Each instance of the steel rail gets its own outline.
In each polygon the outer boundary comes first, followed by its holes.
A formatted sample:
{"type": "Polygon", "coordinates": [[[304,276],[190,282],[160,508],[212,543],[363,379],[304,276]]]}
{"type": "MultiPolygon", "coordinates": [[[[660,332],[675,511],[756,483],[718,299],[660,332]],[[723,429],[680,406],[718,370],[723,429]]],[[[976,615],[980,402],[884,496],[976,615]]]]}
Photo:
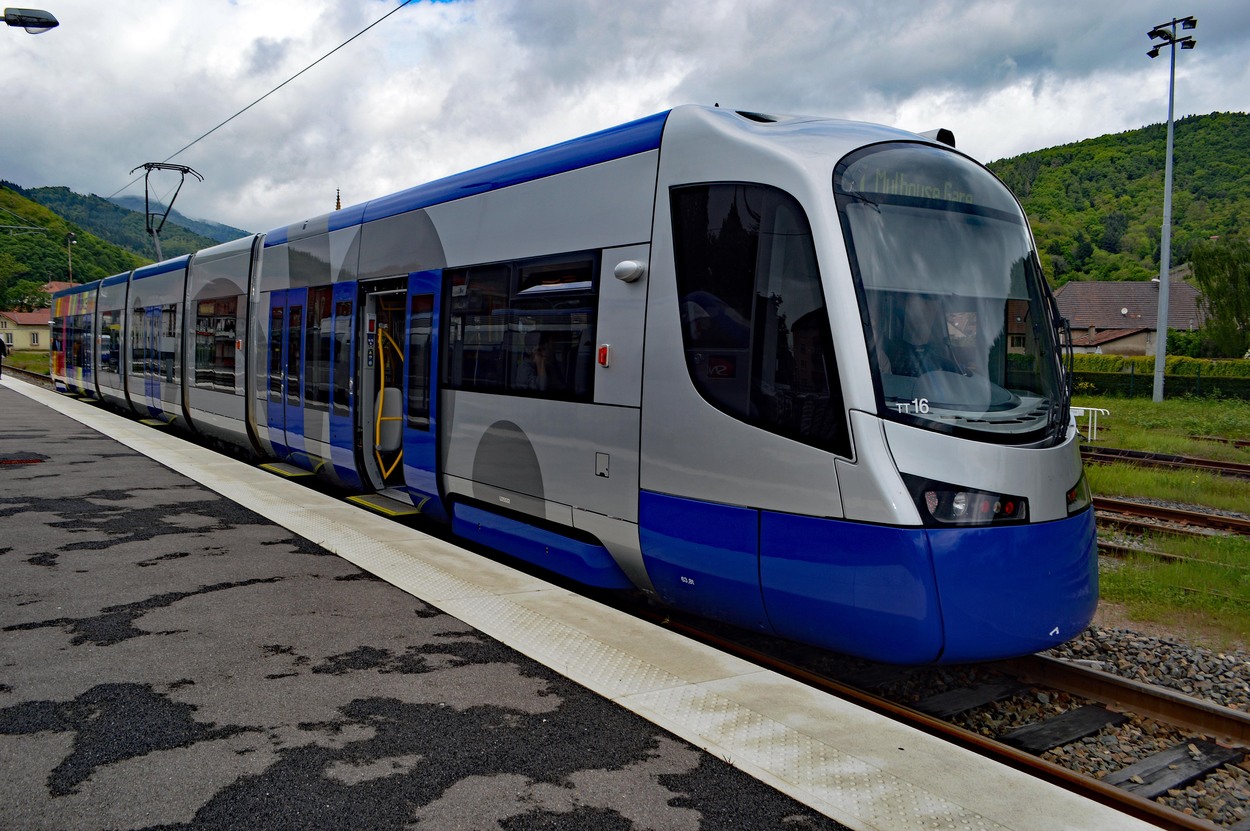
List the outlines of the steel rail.
{"type": "Polygon", "coordinates": [[[1105,530],[1118,530],[1126,533],[1139,535],[1155,533],[1174,536],[1207,537],[1211,536],[1211,532],[1218,529],[1201,529],[1186,525],[1162,525],[1142,519],[1135,519],[1129,518],[1122,514],[1109,514],[1097,517],[1098,528],[1105,530]]]}
{"type": "Polygon", "coordinates": [[[633,610],[635,614],[721,650],[902,723],[1023,772],[1169,831],[1211,831],[1216,828],[1210,821],[1185,814],[1173,808],[1068,769],[979,734],[833,679],[702,629],[650,610],[633,610]]]}
{"type": "Polygon", "coordinates": [[[17,367],[6,363],[3,367],[3,374],[11,374],[25,381],[39,384],[45,386],[51,386],[52,382],[50,376],[17,367]]]}
{"type": "Polygon", "coordinates": [[[1250,464],[1246,464],[1199,458],[1114,448],[1095,447],[1083,444],[1081,451],[1082,459],[1092,463],[1125,463],[1140,466],[1166,469],[1205,470],[1222,475],[1240,478],[1250,478],[1250,464]]]}
{"type": "Polygon", "coordinates": [[[1204,513],[1104,497],[1093,497],[1093,505],[1096,510],[1146,517],[1190,524],[1203,527],[1223,529],[1250,536],[1250,520],[1240,518],[1204,513]]]}
{"type": "Polygon", "coordinates": [[[1224,437],[1212,436],[1204,436],[1192,435],[1188,437],[1195,440],[1206,441],[1224,444],[1230,444],[1238,448],[1250,447],[1250,440],[1236,439],[1232,439],[1224,437]]]}
{"type": "Polygon", "coordinates": [[[1009,673],[1028,683],[1052,687],[1140,715],[1144,715],[1166,723],[1212,737],[1219,741],[1243,747],[1250,747],[1250,713],[1193,697],[1171,689],[1126,678],[1091,667],[1042,655],[1031,655],[996,663],[1009,673]]]}

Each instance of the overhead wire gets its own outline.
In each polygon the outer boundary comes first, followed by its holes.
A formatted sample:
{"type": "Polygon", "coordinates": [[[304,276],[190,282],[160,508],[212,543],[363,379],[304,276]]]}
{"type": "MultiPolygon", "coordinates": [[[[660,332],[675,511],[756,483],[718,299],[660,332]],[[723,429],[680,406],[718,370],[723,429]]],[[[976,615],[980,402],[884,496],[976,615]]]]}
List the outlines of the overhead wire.
{"type": "MultiPolygon", "coordinates": [[[[162,161],[167,162],[181,154],[260,103],[314,67],[351,43],[415,0],[401,0],[399,5],[287,79],[169,156],[162,161]]],[[[138,182],[143,177],[137,177],[106,198],[110,199],[138,182]]]]}

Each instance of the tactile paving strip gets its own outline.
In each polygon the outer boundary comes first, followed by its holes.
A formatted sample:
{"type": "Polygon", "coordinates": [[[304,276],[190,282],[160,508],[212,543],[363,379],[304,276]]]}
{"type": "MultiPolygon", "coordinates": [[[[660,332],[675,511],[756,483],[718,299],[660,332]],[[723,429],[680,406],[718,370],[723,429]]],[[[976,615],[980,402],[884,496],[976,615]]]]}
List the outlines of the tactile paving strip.
{"type": "Polygon", "coordinates": [[[939,797],[877,767],[708,690],[689,686],[633,696],[631,701],[640,712],[650,711],[663,726],[679,725],[699,736],[718,736],[716,751],[734,765],[763,771],[807,793],[824,804],[808,801],[812,806],[853,827],[898,828],[995,830],[1008,828],[957,804],[939,797]]]}

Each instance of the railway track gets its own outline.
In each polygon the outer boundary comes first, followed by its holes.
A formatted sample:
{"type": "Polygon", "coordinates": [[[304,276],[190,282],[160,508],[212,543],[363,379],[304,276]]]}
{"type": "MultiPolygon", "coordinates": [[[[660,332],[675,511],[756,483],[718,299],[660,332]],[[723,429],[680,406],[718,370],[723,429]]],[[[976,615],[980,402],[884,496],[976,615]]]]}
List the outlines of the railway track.
{"type": "Polygon", "coordinates": [[[1204,436],[1192,435],[1188,438],[1196,440],[1214,442],[1214,443],[1227,444],[1240,448],[1250,447],[1250,439],[1244,440],[1232,439],[1216,436],[1204,436]]]}
{"type": "Polygon", "coordinates": [[[1234,825],[1215,825],[1211,818],[1168,805],[1188,792],[1219,795],[1229,767],[1244,761],[1250,743],[1250,713],[1225,707],[1164,688],[1126,679],[1074,662],[1037,655],[973,667],[933,669],[866,664],[829,655],[798,654],[794,645],[754,647],[694,620],[656,614],[656,622],[775,671],[1144,820],[1164,829],[1232,829],[1250,831],[1250,817],[1234,825]],[[1143,751],[1136,761],[1099,778],[1082,771],[1082,750],[1091,735],[1119,743],[1118,732],[1134,734],[1142,723],[1169,726],[1164,732],[1172,735],[1165,748],[1143,751]],[[1046,716],[1026,724],[1017,724],[1011,709],[1033,712],[1037,707],[1012,702],[1050,702],[1046,716]],[[976,725],[988,723],[1005,725],[991,730],[976,725]]]}
{"type": "Polygon", "coordinates": [[[51,388],[52,384],[50,377],[46,374],[38,373],[16,367],[10,364],[6,363],[3,368],[3,374],[11,374],[16,377],[28,382],[38,384],[44,387],[51,388]]]}
{"type": "MultiPolygon", "coordinates": [[[[1244,535],[1250,535],[1250,519],[1187,510],[1183,509],[1105,497],[1093,497],[1093,505],[1096,511],[1123,517],[1139,517],[1161,521],[1184,527],[1222,530],[1244,535]]],[[[1152,526],[1152,530],[1167,531],[1171,529],[1164,527],[1152,526]]]]}
{"type": "Polygon", "coordinates": [[[1083,460],[1088,463],[1126,463],[1142,467],[1182,470],[1206,470],[1223,476],[1250,479],[1250,464],[1246,464],[1159,453],[1082,445],[1081,452],[1083,460]]]}

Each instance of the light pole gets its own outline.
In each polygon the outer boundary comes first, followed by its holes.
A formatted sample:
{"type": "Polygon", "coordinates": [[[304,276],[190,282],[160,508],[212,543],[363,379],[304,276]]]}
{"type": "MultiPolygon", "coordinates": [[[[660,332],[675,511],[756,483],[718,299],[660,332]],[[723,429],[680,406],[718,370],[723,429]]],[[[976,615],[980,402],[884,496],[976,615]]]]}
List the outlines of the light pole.
{"type": "Polygon", "coordinates": [[[66,237],[66,241],[68,258],[68,274],[69,282],[73,283],[72,262],[72,246],[76,244],[76,236],[74,232],[69,232],[66,237]]]}
{"type": "Polygon", "coordinates": [[[8,26],[25,28],[28,33],[35,34],[40,34],[58,26],[60,22],[49,12],[37,9],[7,8],[4,11],[4,21],[8,26]]]}
{"type": "Polygon", "coordinates": [[[1170,65],[1166,156],[1165,163],[1164,206],[1161,240],[1159,291],[1156,331],[1153,402],[1162,402],[1164,393],[1164,376],[1167,343],[1171,230],[1171,207],[1173,174],[1172,165],[1174,138],[1173,116],[1174,100],[1174,85],[1177,44],[1183,49],[1193,49],[1197,42],[1192,36],[1176,37],[1177,26],[1187,31],[1196,28],[1197,22],[1195,17],[1190,16],[1157,25],[1147,33],[1153,44],[1147,54],[1152,59],[1158,56],[1162,48],[1170,47],[1170,65]]]}

